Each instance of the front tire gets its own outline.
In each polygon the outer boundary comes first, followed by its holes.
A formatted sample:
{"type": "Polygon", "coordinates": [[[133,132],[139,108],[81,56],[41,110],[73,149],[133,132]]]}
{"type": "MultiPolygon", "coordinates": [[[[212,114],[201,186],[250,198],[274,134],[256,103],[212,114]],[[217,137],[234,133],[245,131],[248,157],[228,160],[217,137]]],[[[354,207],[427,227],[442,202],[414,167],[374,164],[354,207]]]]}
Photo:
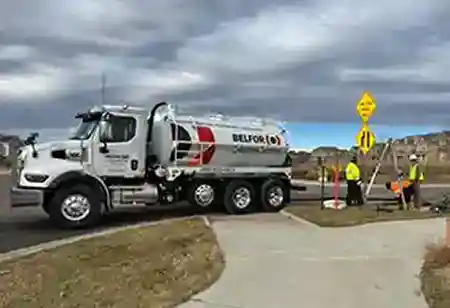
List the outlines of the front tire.
{"type": "Polygon", "coordinates": [[[288,189],[285,184],[281,181],[277,179],[269,179],[262,185],[261,190],[261,203],[264,211],[269,212],[277,212],[281,210],[286,207],[286,202],[288,198],[287,194],[289,193],[288,189]]]}
{"type": "Polygon", "coordinates": [[[83,184],[79,184],[69,188],[63,188],[56,191],[50,205],[49,212],[51,221],[59,227],[63,229],[74,229],[91,227],[97,224],[101,218],[101,202],[97,193],[88,186],[83,184]]]}
{"type": "Polygon", "coordinates": [[[224,194],[224,204],[226,211],[230,214],[242,214],[249,213],[254,211],[254,201],[255,191],[252,185],[246,181],[236,180],[232,181],[226,186],[224,194]]]}

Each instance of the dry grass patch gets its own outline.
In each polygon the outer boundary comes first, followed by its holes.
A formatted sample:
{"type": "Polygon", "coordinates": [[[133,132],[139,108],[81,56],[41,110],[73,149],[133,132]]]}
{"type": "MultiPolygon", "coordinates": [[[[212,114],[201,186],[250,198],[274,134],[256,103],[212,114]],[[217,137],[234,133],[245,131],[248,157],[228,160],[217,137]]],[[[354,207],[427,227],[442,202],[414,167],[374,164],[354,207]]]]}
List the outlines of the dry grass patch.
{"type": "Polygon", "coordinates": [[[430,308],[446,308],[450,307],[450,247],[442,246],[431,246],[427,248],[421,273],[421,288],[423,293],[430,308]]]}
{"type": "Polygon", "coordinates": [[[320,210],[320,203],[298,206],[293,206],[286,208],[286,211],[298,217],[306,220],[323,227],[345,227],[377,222],[401,220],[417,219],[434,218],[438,216],[430,211],[425,212],[417,211],[405,211],[395,210],[392,208],[383,207],[381,211],[377,211],[376,206],[367,205],[362,207],[362,209],[355,207],[351,207],[341,210],[326,209],[320,210]]]}
{"type": "Polygon", "coordinates": [[[0,307],[44,308],[59,307],[150,307],[154,308],[165,307],[172,307],[186,300],[194,294],[208,287],[218,279],[224,267],[224,260],[214,234],[202,219],[195,219],[168,222],[153,226],[123,231],[104,237],[86,240],[17,260],[0,263],[0,307]]]}

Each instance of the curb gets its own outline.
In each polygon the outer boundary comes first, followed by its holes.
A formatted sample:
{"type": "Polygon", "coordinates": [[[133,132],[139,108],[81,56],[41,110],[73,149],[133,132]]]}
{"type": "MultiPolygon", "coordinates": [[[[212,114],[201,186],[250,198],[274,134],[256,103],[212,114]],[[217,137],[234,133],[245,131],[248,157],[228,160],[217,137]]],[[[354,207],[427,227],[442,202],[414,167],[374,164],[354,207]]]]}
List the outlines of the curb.
{"type": "Polygon", "coordinates": [[[279,213],[289,219],[291,219],[297,222],[308,226],[317,229],[321,229],[322,227],[304,219],[300,218],[299,217],[288,212],[283,209],[279,213]]]}
{"type": "Polygon", "coordinates": [[[115,227],[101,231],[96,231],[86,234],[48,242],[25,248],[23,248],[0,254],[0,262],[10,261],[45,251],[54,249],[63,246],[75,243],[84,240],[96,238],[113,234],[118,232],[163,224],[179,221],[196,218],[202,219],[207,227],[211,228],[211,223],[207,217],[198,215],[178,218],[171,218],[159,221],[145,222],[127,226],[115,227]]]}

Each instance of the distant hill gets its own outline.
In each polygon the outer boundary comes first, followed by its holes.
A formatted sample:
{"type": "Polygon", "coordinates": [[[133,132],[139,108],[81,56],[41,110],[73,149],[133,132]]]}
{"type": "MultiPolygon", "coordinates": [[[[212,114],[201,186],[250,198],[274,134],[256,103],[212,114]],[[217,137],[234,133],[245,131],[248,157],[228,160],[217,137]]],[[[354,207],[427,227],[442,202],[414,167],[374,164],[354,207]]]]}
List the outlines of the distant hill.
{"type": "MultiPolygon", "coordinates": [[[[435,132],[422,135],[414,135],[395,140],[396,144],[397,153],[400,159],[406,159],[411,153],[422,154],[426,154],[427,159],[429,164],[450,164],[450,131],[444,131],[440,132],[435,132]]],[[[356,149],[344,149],[333,146],[328,146],[324,145],[316,148],[310,151],[299,149],[294,149],[290,151],[294,165],[314,162],[315,163],[318,157],[323,157],[330,161],[335,160],[337,156],[344,161],[349,159],[356,149]]],[[[12,149],[16,149],[24,145],[24,141],[17,136],[2,134],[0,132],[0,143],[8,143],[12,149]]],[[[373,160],[377,160],[381,153],[384,145],[383,143],[377,143],[374,147],[368,154],[369,158],[373,160]]],[[[10,158],[0,155],[0,166],[8,163],[10,158]]],[[[392,157],[389,155],[388,160],[392,157]]]]}
{"type": "MultiPolygon", "coordinates": [[[[411,154],[425,155],[429,164],[450,164],[450,131],[443,131],[419,135],[413,135],[398,139],[395,140],[395,145],[398,156],[400,160],[405,159],[411,154]]],[[[309,161],[314,160],[319,156],[329,160],[334,159],[337,157],[347,160],[352,154],[357,152],[357,148],[343,149],[331,146],[321,146],[309,152],[293,153],[293,161],[305,161],[307,156],[309,161]],[[297,160],[297,156],[301,156],[301,158],[297,160]]],[[[381,154],[385,143],[377,143],[368,154],[369,158],[372,160],[377,160],[381,154]]],[[[388,155],[388,161],[391,160],[392,156],[388,155]]]]}

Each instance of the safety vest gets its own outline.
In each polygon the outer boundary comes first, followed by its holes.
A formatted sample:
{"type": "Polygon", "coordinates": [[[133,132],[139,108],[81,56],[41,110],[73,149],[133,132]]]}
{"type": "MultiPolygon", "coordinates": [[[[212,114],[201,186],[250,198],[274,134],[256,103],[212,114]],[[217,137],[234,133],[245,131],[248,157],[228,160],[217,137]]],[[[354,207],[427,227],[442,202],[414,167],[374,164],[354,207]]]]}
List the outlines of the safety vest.
{"type": "MultiPolygon", "coordinates": [[[[413,164],[415,165],[410,166],[409,173],[409,180],[414,181],[417,179],[417,172],[418,164],[413,164]]],[[[424,179],[424,173],[422,172],[420,172],[419,181],[423,181],[424,179]]]]}
{"type": "Polygon", "coordinates": [[[391,191],[393,191],[396,195],[400,194],[402,189],[404,189],[408,188],[411,184],[412,183],[408,180],[406,180],[402,182],[402,186],[401,187],[399,181],[396,181],[390,182],[391,186],[390,187],[391,191]]]}
{"type": "Polygon", "coordinates": [[[346,180],[355,181],[360,179],[360,172],[359,168],[355,163],[351,162],[347,165],[345,173],[346,175],[346,180]]]}

